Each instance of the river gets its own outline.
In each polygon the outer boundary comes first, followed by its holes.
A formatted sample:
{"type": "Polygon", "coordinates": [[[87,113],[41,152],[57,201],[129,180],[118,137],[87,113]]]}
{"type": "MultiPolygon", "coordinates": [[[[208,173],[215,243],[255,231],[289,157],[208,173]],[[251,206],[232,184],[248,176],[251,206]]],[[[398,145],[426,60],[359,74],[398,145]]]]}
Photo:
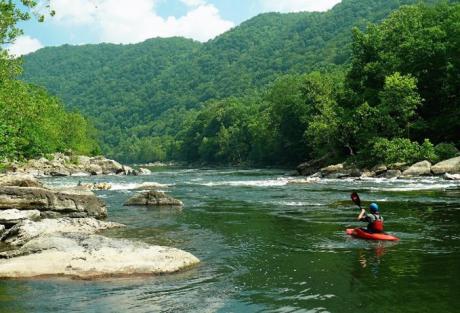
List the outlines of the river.
{"type": "Polygon", "coordinates": [[[0,313],[11,312],[276,312],[460,312],[460,183],[434,178],[411,180],[326,180],[309,184],[292,184],[282,170],[190,169],[162,169],[148,176],[128,177],[112,176],[44,179],[48,185],[75,185],[79,182],[103,181],[112,183],[113,190],[96,192],[108,204],[109,220],[126,224],[127,228],[107,231],[106,236],[126,238],[184,249],[201,259],[201,264],[191,270],[176,274],[152,277],[116,278],[93,281],[62,279],[0,280],[0,313]],[[379,202],[387,231],[401,238],[397,243],[370,242],[349,237],[345,233],[346,227],[362,225],[354,220],[360,211],[348,199],[352,190],[358,191],[363,201],[379,202]],[[142,182],[156,182],[169,185],[168,193],[184,202],[183,210],[123,206],[124,201],[135,192],[131,189],[142,182]]]}

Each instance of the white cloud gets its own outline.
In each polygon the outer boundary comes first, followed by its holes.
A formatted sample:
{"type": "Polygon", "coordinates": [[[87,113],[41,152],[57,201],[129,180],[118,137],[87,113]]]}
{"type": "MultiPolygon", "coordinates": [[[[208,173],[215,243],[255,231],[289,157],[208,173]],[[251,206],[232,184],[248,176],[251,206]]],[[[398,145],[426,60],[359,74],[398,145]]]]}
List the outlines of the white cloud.
{"type": "Polygon", "coordinates": [[[333,6],[338,3],[342,0],[259,0],[264,11],[289,12],[312,11],[325,11],[333,7],[333,6]]]}
{"type": "Polygon", "coordinates": [[[206,41],[226,31],[235,25],[231,21],[224,20],[215,6],[207,3],[203,0],[180,0],[190,8],[187,14],[178,18],[172,16],[165,18],[158,15],[155,10],[156,3],[160,0],[51,0],[51,6],[56,12],[56,22],[70,27],[75,26],[85,26],[93,28],[99,36],[101,41],[116,43],[136,43],[152,37],[161,37],[182,36],[202,41],[206,41]]]}
{"type": "Polygon", "coordinates": [[[206,3],[206,1],[202,0],[181,0],[181,2],[190,7],[195,7],[199,6],[207,4],[206,3]]]}
{"type": "Polygon", "coordinates": [[[23,55],[33,52],[43,47],[42,43],[38,40],[29,36],[24,35],[19,37],[18,37],[14,43],[10,46],[8,48],[9,54],[13,56],[18,56],[16,57],[23,55]]]}

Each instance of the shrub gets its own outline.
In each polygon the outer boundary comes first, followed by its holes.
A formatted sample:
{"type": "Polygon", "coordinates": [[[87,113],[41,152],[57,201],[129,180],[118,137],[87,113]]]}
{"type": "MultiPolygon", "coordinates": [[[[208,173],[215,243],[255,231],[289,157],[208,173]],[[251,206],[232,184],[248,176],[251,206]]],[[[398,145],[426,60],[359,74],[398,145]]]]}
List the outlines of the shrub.
{"type": "Polygon", "coordinates": [[[408,163],[412,163],[423,160],[427,160],[434,161],[438,159],[433,145],[427,138],[421,145],[417,142],[413,142],[406,138],[397,138],[390,140],[383,138],[377,138],[374,142],[371,148],[371,158],[374,163],[382,163],[389,164],[401,162],[408,163]]]}
{"type": "Polygon", "coordinates": [[[441,143],[437,145],[434,148],[439,161],[455,157],[459,152],[459,151],[454,144],[450,143],[441,143]]]}

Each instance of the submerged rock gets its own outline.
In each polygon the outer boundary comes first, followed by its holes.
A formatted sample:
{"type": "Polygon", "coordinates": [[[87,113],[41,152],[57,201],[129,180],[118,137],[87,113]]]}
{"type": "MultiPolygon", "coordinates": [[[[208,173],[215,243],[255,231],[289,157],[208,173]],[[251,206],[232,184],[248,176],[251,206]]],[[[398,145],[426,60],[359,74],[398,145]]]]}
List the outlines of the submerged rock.
{"type": "Polygon", "coordinates": [[[18,250],[1,254],[3,258],[10,257],[14,258],[0,260],[0,278],[18,278],[44,276],[67,276],[85,279],[89,279],[110,276],[118,276],[173,273],[187,268],[199,263],[199,259],[189,253],[178,249],[159,246],[152,246],[142,243],[119,239],[113,239],[95,235],[87,235],[75,233],[65,233],[63,234],[48,234],[32,240],[18,250]]]}
{"type": "Polygon", "coordinates": [[[151,206],[181,206],[184,204],[179,200],[175,199],[167,195],[163,192],[151,190],[151,191],[139,193],[128,199],[127,202],[123,205],[128,206],[142,205],[151,206]]]}
{"type": "Polygon", "coordinates": [[[445,174],[444,174],[443,178],[446,180],[460,180],[460,174],[451,174],[447,173],[445,174]]]}
{"type": "Polygon", "coordinates": [[[151,175],[152,173],[149,169],[143,168],[139,168],[138,173],[140,175],[151,175]]]}
{"type": "Polygon", "coordinates": [[[15,246],[21,246],[25,244],[29,241],[45,234],[50,234],[62,232],[71,233],[76,233],[93,234],[99,231],[112,228],[123,227],[124,225],[119,223],[100,221],[93,218],[60,218],[58,219],[45,219],[36,222],[29,220],[25,220],[6,231],[0,239],[6,243],[15,246]]]}
{"type": "Polygon", "coordinates": [[[453,158],[446,160],[445,160],[434,165],[433,165],[431,169],[434,174],[441,175],[446,173],[453,174],[460,174],[460,156],[458,157],[453,158]]]}
{"type": "Polygon", "coordinates": [[[135,187],[134,190],[149,190],[164,189],[169,187],[168,185],[164,184],[157,183],[151,182],[145,182],[135,187]]]}
{"type": "Polygon", "coordinates": [[[431,175],[431,164],[430,162],[425,160],[414,164],[407,169],[401,174],[404,176],[424,176],[431,175]]]}
{"type": "Polygon", "coordinates": [[[0,224],[9,225],[14,225],[19,223],[24,220],[35,220],[40,218],[40,211],[36,210],[22,210],[22,211],[15,209],[11,209],[7,210],[0,210],[0,224]]]}
{"type": "Polygon", "coordinates": [[[110,183],[106,183],[102,182],[101,183],[83,184],[76,186],[79,188],[87,190],[109,190],[113,187],[112,186],[110,183]]]}

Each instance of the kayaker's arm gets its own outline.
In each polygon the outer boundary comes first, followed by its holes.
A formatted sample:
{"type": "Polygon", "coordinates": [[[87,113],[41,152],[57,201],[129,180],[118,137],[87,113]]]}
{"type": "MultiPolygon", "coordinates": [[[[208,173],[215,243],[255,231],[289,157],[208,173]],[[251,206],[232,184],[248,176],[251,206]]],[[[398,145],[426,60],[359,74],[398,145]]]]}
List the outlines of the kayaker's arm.
{"type": "Polygon", "coordinates": [[[366,212],[365,209],[361,209],[361,211],[357,219],[359,221],[361,221],[363,218],[366,212]]]}

